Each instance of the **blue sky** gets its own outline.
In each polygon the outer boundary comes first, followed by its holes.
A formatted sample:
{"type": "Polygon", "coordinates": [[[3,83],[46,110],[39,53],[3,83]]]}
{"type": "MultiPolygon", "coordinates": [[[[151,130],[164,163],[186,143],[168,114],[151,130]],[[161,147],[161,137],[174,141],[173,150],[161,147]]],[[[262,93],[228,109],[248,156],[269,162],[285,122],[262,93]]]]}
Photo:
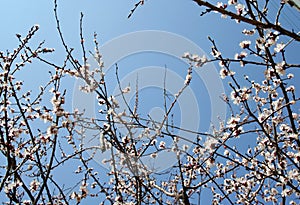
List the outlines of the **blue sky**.
{"type": "MultiPolygon", "coordinates": [[[[122,0],[110,1],[96,1],[88,0],[84,1],[74,0],[65,0],[63,1],[58,1],[58,11],[62,29],[66,41],[70,47],[76,48],[75,55],[80,59],[79,17],[80,19],[80,12],[84,12],[84,24],[83,24],[87,50],[93,51],[93,33],[97,31],[100,44],[104,44],[121,35],[137,31],[146,30],[157,30],[169,32],[182,36],[193,42],[206,53],[209,54],[211,45],[207,38],[208,35],[215,39],[217,44],[224,54],[233,57],[235,53],[240,51],[238,43],[246,38],[240,34],[245,26],[244,24],[238,25],[229,19],[221,20],[220,15],[210,14],[203,17],[199,15],[202,10],[192,1],[176,0],[152,1],[146,1],[145,6],[138,8],[131,18],[127,19],[128,14],[134,5],[135,1],[122,0]]],[[[46,46],[57,49],[55,53],[48,56],[53,62],[62,62],[65,54],[60,42],[56,27],[53,10],[54,6],[53,1],[43,1],[33,0],[23,1],[12,0],[3,2],[0,11],[1,24],[2,28],[0,34],[0,47],[1,51],[12,50],[19,44],[14,34],[19,33],[24,36],[31,26],[39,23],[40,29],[32,41],[31,45],[35,45],[40,41],[45,40],[46,46]]],[[[139,67],[152,66],[158,66],[162,67],[166,66],[177,73],[184,78],[187,67],[185,63],[178,58],[166,55],[150,53],[144,53],[142,54],[132,55],[125,59],[120,60],[121,75],[124,77],[128,73],[139,67]]],[[[20,77],[24,79],[26,88],[33,89],[48,79],[47,69],[40,67],[40,63],[35,63],[30,71],[22,73],[20,77]]],[[[209,105],[210,102],[206,100],[209,96],[202,81],[196,75],[195,82],[198,78],[199,82],[192,85],[193,91],[201,90],[202,92],[198,100],[204,105],[199,107],[202,120],[212,113],[206,109],[205,105],[209,105]]],[[[288,28],[293,28],[298,32],[300,28],[300,24],[299,13],[293,9],[288,8],[284,11],[283,20],[283,24],[286,24],[288,28]]],[[[299,59],[299,42],[292,50],[288,57],[295,62],[299,59]]],[[[74,81],[69,81],[65,84],[71,89],[67,96],[72,98],[72,90],[74,87],[74,81]]],[[[205,121],[201,125],[205,132],[208,127],[210,122],[205,121]]],[[[250,75],[256,76],[257,74],[254,70],[250,75]]],[[[298,76],[300,71],[295,71],[298,76]]],[[[144,95],[147,101],[147,94],[144,95]]],[[[287,38],[282,40],[286,42],[287,38]]],[[[147,104],[148,107],[152,105],[147,104]]]]}

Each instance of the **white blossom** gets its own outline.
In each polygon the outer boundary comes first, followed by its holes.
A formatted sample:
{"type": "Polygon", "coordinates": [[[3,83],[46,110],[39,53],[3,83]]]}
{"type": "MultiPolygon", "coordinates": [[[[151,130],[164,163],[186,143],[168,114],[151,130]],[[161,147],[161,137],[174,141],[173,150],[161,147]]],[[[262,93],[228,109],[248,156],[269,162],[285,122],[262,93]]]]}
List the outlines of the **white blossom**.
{"type": "Polygon", "coordinates": [[[249,48],[250,44],[251,46],[251,41],[247,40],[246,40],[244,41],[243,41],[239,44],[242,49],[249,48]]]}
{"type": "Polygon", "coordinates": [[[30,190],[33,192],[37,191],[40,185],[40,181],[39,183],[36,179],[34,180],[30,183],[30,190]]]}

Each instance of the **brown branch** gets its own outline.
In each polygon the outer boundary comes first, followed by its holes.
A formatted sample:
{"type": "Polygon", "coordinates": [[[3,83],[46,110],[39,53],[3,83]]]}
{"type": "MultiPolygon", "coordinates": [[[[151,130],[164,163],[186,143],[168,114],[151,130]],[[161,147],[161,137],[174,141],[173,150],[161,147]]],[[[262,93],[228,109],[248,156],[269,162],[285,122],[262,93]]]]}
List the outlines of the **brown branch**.
{"type": "Polygon", "coordinates": [[[297,33],[293,32],[290,31],[278,25],[277,25],[270,23],[264,23],[256,20],[250,19],[240,15],[234,13],[222,8],[220,8],[206,1],[198,0],[192,0],[195,2],[200,6],[204,6],[214,11],[216,11],[222,14],[229,16],[233,19],[235,19],[251,25],[255,26],[259,28],[268,29],[273,29],[279,32],[284,35],[286,35],[296,40],[296,41],[300,41],[300,37],[297,33]]]}

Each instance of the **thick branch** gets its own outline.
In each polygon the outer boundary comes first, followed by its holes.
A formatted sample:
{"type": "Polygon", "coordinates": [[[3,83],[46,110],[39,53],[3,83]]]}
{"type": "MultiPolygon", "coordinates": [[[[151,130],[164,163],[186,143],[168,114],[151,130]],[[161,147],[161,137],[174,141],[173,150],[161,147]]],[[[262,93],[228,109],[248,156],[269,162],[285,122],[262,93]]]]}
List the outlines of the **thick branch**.
{"type": "Polygon", "coordinates": [[[296,41],[300,41],[300,37],[297,33],[289,31],[278,25],[277,25],[270,23],[265,23],[251,19],[245,17],[234,13],[229,11],[222,8],[220,8],[206,1],[198,0],[192,0],[195,2],[200,6],[204,6],[212,10],[231,17],[231,18],[236,19],[245,23],[250,24],[257,27],[267,29],[273,29],[279,32],[284,35],[286,35],[296,40],[296,41]]]}

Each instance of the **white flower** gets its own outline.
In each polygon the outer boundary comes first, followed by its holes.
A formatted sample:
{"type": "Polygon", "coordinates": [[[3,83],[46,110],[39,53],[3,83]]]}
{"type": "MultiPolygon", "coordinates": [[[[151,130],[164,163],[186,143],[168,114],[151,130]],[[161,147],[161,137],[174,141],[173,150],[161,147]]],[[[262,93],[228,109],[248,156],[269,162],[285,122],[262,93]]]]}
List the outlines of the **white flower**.
{"type": "Polygon", "coordinates": [[[129,93],[130,91],[130,86],[128,86],[122,90],[123,93],[126,94],[124,93],[129,93]]]}
{"type": "Polygon", "coordinates": [[[82,198],[86,198],[86,197],[88,193],[88,189],[87,188],[88,184],[86,182],[82,182],[82,186],[81,184],[80,189],[82,197],[82,198]]]}
{"type": "Polygon", "coordinates": [[[186,76],[185,83],[183,84],[188,85],[189,85],[192,78],[192,74],[191,76],[192,72],[192,70],[193,69],[189,68],[186,76]]]}
{"type": "Polygon", "coordinates": [[[226,76],[232,76],[236,73],[235,72],[230,70],[231,71],[229,71],[224,68],[223,67],[220,71],[220,75],[223,80],[226,76]]]}
{"type": "Polygon", "coordinates": [[[285,197],[290,195],[291,191],[292,190],[286,189],[284,189],[281,193],[282,197],[285,197]]]}
{"type": "Polygon", "coordinates": [[[86,77],[89,77],[84,75],[89,73],[90,65],[88,64],[85,65],[83,65],[83,66],[79,68],[81,73],[82,74],[86,77]]]}
{"type": "Polygon", "coordinates": [[[287,76],[288,79],[291,79],[295,76],[291,73],[289,73],[287,76]]]}
{"type": "Polygon", "coordinates": [[[34,180],[30,183],[30,190],[33,192],[37,191],[39,187],[40,183],[40,181],[39,183],[36,179],[34,180]]]}
{"type": "Polygon", "coordinates": [[[56,135],[58,133],[58,129],[56,125],[54,124],[50,126],[49,126],[47,130],[47,134],[49,135],[53,135],[51,134],[56,135]]]}
{"type": "Polygon", "coordinates": [[[245,6],[241,4],[237,4],[235,7],[238,15],[241,15],[244,10],[245,6]]]}
{"type": "Polygon", "coordinates": [[[266,42],[265,46],[268,47],[269,47],[275,44],[278,39],[278,33],[276,32],[269,32],[268,34],[267,32],[266,39],[267,39],[266,42]]]}
{"type": "Polygon", "coordinates": [[[267,119],[267,117],[265,113],[260,113],[258,117],[259,122],[261,123],[267,119]]]}
{"type": "Polygon", "coordinates": [[[185,52],[182,57],[183,58],[190,58],[190,53],[189,52],[185,52]]]}
{"type": "Polygon", "coordinates": [[[49,141],[50,136],[48,135],[44,136],[46,135],[41,135],[40,138],[41,142],[44,144],[48,143],[49,141]]]}
{"type": "Polygon", "coordinates": [[[211,137],[207,138],[207,139],[204,144],[204,147],[210,149],[208,150],[212,150],[215,149],[217,144],[218,144],[218,141],[214,138],[211,137]]]}
{"type": "Polygon", "coordinates": [[[224,79],[227,75],[228,77],[228,71],[226,69],[222,68],[220,71],[220,73],[219,73],[222,79],[224,79]]]}
{"type": "Polygon", "coordinates": [[[149,156],[152,158],[156,158],[157,157],[157,153],[153,153],[149,156]]]}
{"type": "Polygon", "coordinates": [[[286,92],[294,92],[295,91],[295,87],[292,85],[290,86],[287,88],[286,87],[286,92]]]}
{"type": "Polygon", "coordinates": [[[246,41],[243,41],[239,44],[242,49],[249,48],[249,47],[251,43],[252,42],[248,40],[244,40],[246,41]]]}
{"type": "Polygon", "coordinates": [[[224,9],[227,8],[227,5],[222,3],[223,2],[217,2],[217,5],[215,5],[219,8],[220,8],[224,9]]]}
{"type": "Polygon", "coordinates": [[[278,53],[282,51],[284,49],[285,45],[284,43],[278,43],[274,49],[274,51],[278,53]]]}
{"type": "Polygon", "coordinates": [[[163,141],[161,141],[159,145],[160,150],[161,149],[165,149],[166,148],[165,145],[166,143],[163,141]]]}
{"type": "Polygon", "coordinates": [[[186,77],[184,84],[187,85],[189,85],[191,81],[192,77],[192,75],[191,74],[187,74],[186,77]]]}
{"type": "Polygon", "coordinates": [[[189,147],[189,146],[185,144],[182,146],[184,151],[187,151],[189,147]]]}
{"type": "Polygon", "coordinates": [[[198,59],[195,63],[195,67],[200,67],[204,65],[207,61],[207,59],[205,55],[202,56],[202,57],[198,59]]]}
{"type": "Polygon", "coordinates": [[[233,128],[237,126],[236,125],[239,123],[240,119],[240,116],[237,115],[236,117],[231,117],[228,121],[227,123],[229,128],[233,128]]]}
{"type": "Polygon", "coordinates": [[[292,115],[293,119],[297,119],[298,118],[298,114],[296,113],[292,113],[292,115]]]}
{"type": "Polygon", "coordinates": [[[35,29],[39,29],[40,27],[40,25],[38,24],[36,24],[34,25],[35,29]]]}
{"type": "Polygon", "coordinates": [[[193,54],[191,58],[193,61],[199,61],[200,59],[199,55],[195,54],[193,54]]]}
{"type": "Polygon", "coordinates": [[[242,93],[240,94],[241,98],[243,101],[248,100],[250,96],[251,90],[246,88],[247,87],[243,87],[241,90],[242,93]]]}
{"type": "Polygon", "coordinates": [[[234,91],[232,91],[231,94],[231,100],[232,100],[234,104],[238,105],[241,101],[241,99],[238,94],[234,91]]]}
{"type": "Polygon", "coordinates": [[[283,75],[285,74],[285,63],[286,65],[285,61],[280,62],[282,63],[278,63],[275,65],[275,69],[278,74],[283,75]]]}
{"type": "Polygon", "coordinates": [[[29,200],[25,200],[21,203],[25,205],[30,205],[31,203],[31,201],[29,200]]]}
{"type": "Polygon", "coordinates": [[[274,78],[273,83],[275,87],[280,85],[281,81],[280,79],[275,79],[274,78]]]}
{"type": "Polygon", "coordinates": [[[237,60],[245,58],[247,55],[248,54],[244,51],[243,50],[240,54],[236,53],[238,54],[235,54],[235,59],[237,60]]]}

